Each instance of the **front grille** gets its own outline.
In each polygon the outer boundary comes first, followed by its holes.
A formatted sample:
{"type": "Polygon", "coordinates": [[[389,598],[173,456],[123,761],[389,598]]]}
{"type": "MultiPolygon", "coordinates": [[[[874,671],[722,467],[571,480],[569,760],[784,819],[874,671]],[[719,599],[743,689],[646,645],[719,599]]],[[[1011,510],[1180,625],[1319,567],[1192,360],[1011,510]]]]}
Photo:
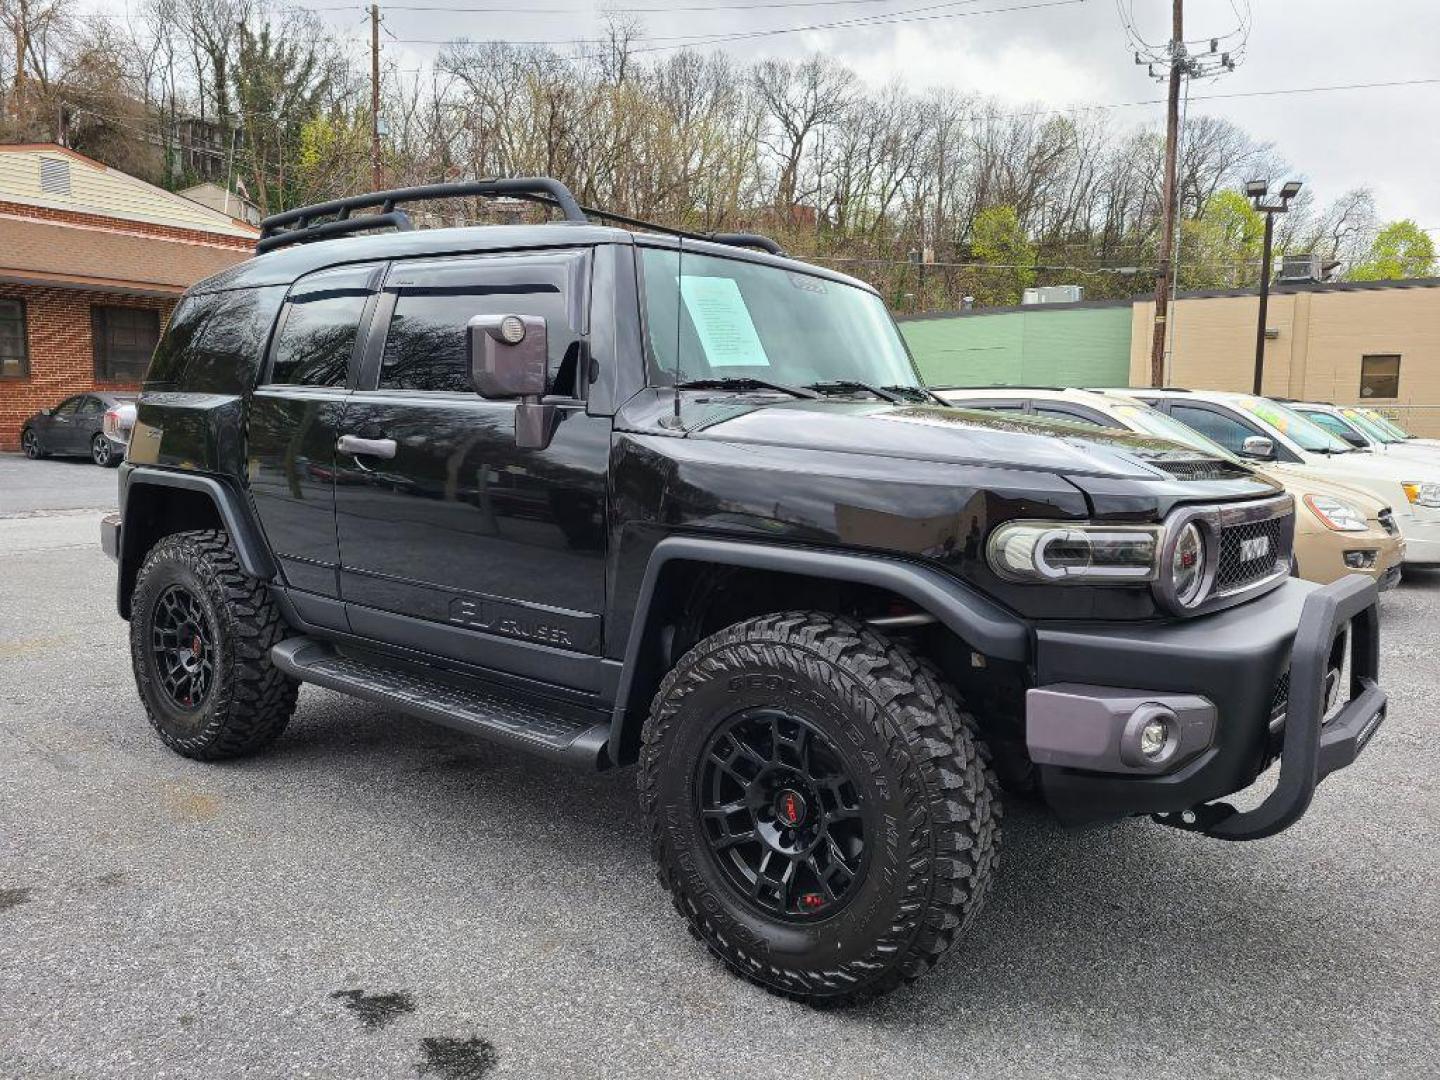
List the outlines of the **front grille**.
{"type": "Polygon", "coordinates": [[[1191,481],[1232,479],[1248,475],[1248,471],[1242,466],[1219,459],[1189,459],[1173,460],[1157,459],[1150,463],[1181,480],[1191,481]]]}
{"type": "Polygon", "coordinates": [[[1394,519],[1393,511],[1388,506],[1380,510],[1378,514],[1378,519],[1380,524],[1386,533],[1390,535],[1398,535],[1400,530],[1394,519]]]}
{"type": "Polygon", "coordinates": [[[1214,588],[1216,594],[1225,594],[1235,592],[1275,575],[1280,568],[1288,567],[1290,560],[1291,530],[1287,528],[1286,514],[1222,526],[1219,535],[1219,557],[1214,588]]]}
{"type": "Polygon", "coordinates": [[[1277,680],[1273,688],[1270,712],[1269,717],[1273,720],[1282,716],[1287,711],[1290,685],[1290,675],[1287,670],[1277,680]]]}

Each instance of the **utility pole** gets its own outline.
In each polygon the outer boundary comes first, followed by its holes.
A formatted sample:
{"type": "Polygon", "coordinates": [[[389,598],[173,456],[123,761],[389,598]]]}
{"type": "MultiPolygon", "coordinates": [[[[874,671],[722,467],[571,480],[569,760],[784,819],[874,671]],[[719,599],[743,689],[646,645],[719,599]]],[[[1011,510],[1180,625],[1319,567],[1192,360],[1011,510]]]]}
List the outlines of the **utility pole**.
{"type": "Polygon", "coordinates": [[[1150,375],[1151,387],[1161,387],[1164,382],[1164,361],[1169,302],[1171,259],[1174,244],[1176,203],[1175,192],[1178,148],[1179,108],[1181,81],[1184,74],[1183,0],[1173,0],[1167,103],[1167,122],[1162,191],[1163,214],[1162,237],[1156,275],[1150,375]]]}
{"type": "Polygon", "coordinates": [[[1150,384],[1159,388],[1165,381],[1165,357],[1175,256],[1176,219],[1178,215],[1177,163],[1180,134],[1180,103],[1183,80],[1214,75],[1233,70],[1244,49],[1249,31],[1249,19],[1242,18],[1240,25],[1224,36],[1209,38],[1209,51],[1199,48],[1192,54],[1185,41],[1183,0],[1172,0],[1170,40],[1163,48],[1149,46],[1122,9],[1121,17],[1138,65],[1146,66],[1151,77],[1167,83],[1167,118],[1162,187],[1162,227],[1156,267],[1150,374],[1150,384]],[[1233,55],[1227,44],[1232,41],[1236,42],[1233,55]]]}
{"type": "Polygon", "coordinates": [[[383,189],[379,118],[380,98],[380,75],[379,12],[378,4],[372,4],[370,8],[371,30],[371,103],[372,107],[371,136],[372,190],[378,191],[383,189]]]}

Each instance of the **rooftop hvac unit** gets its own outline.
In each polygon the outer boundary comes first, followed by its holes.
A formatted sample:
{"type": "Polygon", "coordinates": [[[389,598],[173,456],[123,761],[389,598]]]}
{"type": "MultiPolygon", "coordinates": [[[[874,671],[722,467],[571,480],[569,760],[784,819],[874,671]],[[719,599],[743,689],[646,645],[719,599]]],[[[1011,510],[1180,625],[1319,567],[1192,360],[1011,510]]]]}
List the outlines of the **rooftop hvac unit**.
{"type": "Polygon", "coordinates": [[[1324,268],[1320,254],[1305,254],[1303,255],[1285,255],[1282,259],[1281,269],[1276,279],[1276,283],[1303,283],[1318,282],[1324,280],[1324,268]]]}
{"type": "Polygon", "coordinates": [[[1062,285],[1024,289],[1021,305],[1031,305],[1077,303],[1084,300],[1084,287],[1077,285],[1062,285]]]}

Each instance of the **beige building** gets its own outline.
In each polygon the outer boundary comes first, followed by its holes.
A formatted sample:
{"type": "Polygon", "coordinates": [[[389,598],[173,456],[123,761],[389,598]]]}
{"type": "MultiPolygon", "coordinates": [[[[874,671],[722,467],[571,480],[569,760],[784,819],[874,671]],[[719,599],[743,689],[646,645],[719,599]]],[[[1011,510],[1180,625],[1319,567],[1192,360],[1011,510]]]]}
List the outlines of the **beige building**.
{"type": "MultiPolygon", "coordinates": [[[[1440,278],[1385,282],[1300,284],[1272,287],[1268,305],[1263,390],[1270,396],[1372,406],[1391,416],[1416,435],[1440,436],[1440,278]]],[[[1172,306],[1173,347],[1166,375],[1167,386],[1247,392],[1252,388],[1259,300],[1255,291],[1183,294],[1172,306]]],[[[1135,301],[1131,314],[1130,385],[1148,385],[1153,301],[1135,301]]]]}

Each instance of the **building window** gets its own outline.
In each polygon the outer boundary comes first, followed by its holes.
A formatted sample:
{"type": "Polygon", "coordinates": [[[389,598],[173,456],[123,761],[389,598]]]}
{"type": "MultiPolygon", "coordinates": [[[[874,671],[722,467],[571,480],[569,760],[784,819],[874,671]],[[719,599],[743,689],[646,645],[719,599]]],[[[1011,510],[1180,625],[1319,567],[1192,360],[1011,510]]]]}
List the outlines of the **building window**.
{"type": "Polygon", "coordinates": [[[1396,354],[1363,355],[1361,368],[1360,393],[1361,398],[1398,398],[1398,392],[1401,356],[1396,354]]]}
{"type": "Polygon", "coordinates": [[[98,380],[111,381],[138,382],[143,376],[159,338],[160,327],[158,310],[144,308],[95,306],[91,308],[94,346],[95,376],[98,380]]]}
{"type": "Polygon", "coordinates": [[[23,301],[0,298],[0,378],[25,378],[28,374],[28,358],[25,305],[23,301]]]}

